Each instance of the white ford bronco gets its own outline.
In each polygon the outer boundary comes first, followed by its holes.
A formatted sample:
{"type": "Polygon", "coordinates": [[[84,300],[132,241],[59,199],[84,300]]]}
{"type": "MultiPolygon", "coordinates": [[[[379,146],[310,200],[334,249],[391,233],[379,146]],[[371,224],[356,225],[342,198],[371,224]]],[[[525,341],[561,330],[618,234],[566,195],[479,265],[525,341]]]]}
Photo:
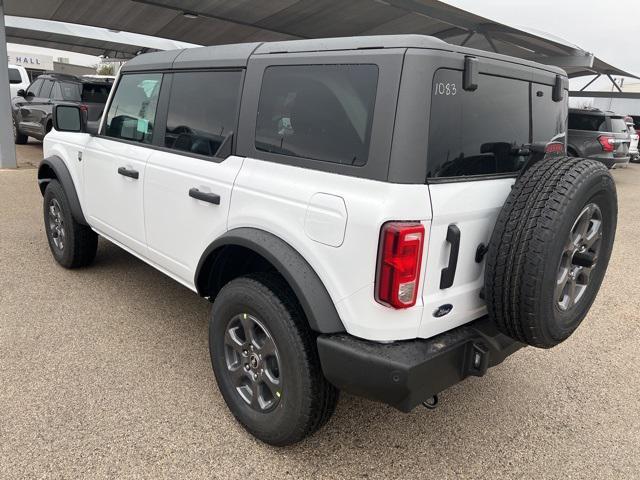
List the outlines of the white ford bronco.
{"type": "Polygon", "coordinates": [[[319,429],[333,414],[340,390],[381,401],[405,412],[424,402],[432,407],[439,392],[469,376],[479,376],[526,344],[547,349],[568,338],[585,317],[603,280],[614,240],[618,207],[614,183],[602,163],[565,156],[566,144],[568,81],[562,69],[457,46],[427,36],[400,35],[240,44],[141,54],[121,69],[97,130],[91,132],[81,105],[57,105],[53,130],[46,138],[37,180],[44,197],[44,223],[55,261],[68,268],[88,266],[96,255],[98,236],[115,243],[213,303],[209,331],[211,362],[221,392],[233,415],[251,434],[273,445],[292,444],[319,429]]]}

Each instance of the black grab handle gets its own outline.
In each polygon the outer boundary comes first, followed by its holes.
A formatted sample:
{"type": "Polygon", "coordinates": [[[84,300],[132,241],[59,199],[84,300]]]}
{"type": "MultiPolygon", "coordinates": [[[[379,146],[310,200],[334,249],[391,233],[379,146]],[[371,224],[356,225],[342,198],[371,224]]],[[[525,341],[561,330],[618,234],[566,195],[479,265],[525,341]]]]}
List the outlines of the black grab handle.
{"type": "Polygon", "coordinates": [[[458,258],[460,242],[460,230],[456,224],[450,224],[447,230],[446,241],[451,244],[448,266],[441,271],[440,289],[445,289],[451,287],[454,281],[458,258]]]}
{"type": "Polygon", "coordinates": [[[131,178],[136,179],[140,178],[139,177],[139,172],[135,170],[131,170],[124,167],[119,167],[117,171],[118,171],[118,174],[131,178]]]}
{"type": "Polygon", "coordinates": [[[217,205],[221,204],[220,203],[220,196],[216,194],[212,193],[204,192],[201,191],[197,188],[194,187],[189,190],[189,196],[196,199],[217,205]]]}

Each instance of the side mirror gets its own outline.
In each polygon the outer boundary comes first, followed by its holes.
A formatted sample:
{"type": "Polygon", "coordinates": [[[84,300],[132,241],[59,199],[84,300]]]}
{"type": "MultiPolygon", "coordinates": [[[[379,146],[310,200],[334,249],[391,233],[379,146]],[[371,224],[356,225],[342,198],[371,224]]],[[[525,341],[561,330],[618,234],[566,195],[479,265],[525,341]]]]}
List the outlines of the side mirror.
{"type": "Polygon", "coordinates": [[[85,133],[87,130],[87,112],[78,105],[63,104],[54,105],[52,117],[53,119],[53,126],[55,130],[65,132],[70,132],[85,133]]]}
{"type": "Polygon", "coordinates": [[[24,97],[26,97],[26,91],[23,89],[19,89],[17,92],[17,96],[24,97]]]}

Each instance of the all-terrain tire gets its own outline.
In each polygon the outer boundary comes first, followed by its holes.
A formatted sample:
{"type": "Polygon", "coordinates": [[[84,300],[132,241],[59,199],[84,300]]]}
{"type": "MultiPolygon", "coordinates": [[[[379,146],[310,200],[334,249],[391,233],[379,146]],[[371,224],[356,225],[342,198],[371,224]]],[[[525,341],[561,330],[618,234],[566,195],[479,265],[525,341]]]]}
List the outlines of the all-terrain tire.
{"type": "Polygon", "coordinates": [[[28,140],[28,135],[26,135],[22,133],[18,130],[17,124],[15,118],[13,118],[13,126],[14,140],[15,144],[26,144],[28,140]]]}
{"type": "Polygon", "coordinates": [[[541,348],[550,348],[567,339],[581,323],[595,299],[605,274],[613,246],[617,220],[617,199],[614,181],[604,165],[599,162],[577,158],[554,158],[541,161],[531,167],[516,181],[499,215],[489,244],[485,274],[485,295],[489,316],[503,333],[519,341],[541,348]]]}
{"type": "MultiPolygon", "coordinates": [[[[294,294],[281,276],[271,273],[259,273],[234,279],[222,288],[213,304],[209,330],[209,342],[212,365],[219,388],[231,412],[247,431],[259,439],[271,445],[282,446],[293,444],[314,433],[328,421],[334,412],[338,399],[339,391],[324,378],[319,361],[315,337],[294,294]],[[231,353],[225,339],[232,321],[248,317],[256,321],[272,339],[277,349],[280,387],[274,407],[266,411],[261,411],[249,403],[238,391],[238,381],[230,371],[230,355],[244,362],[240,354],[231,353]]],[[[246,364],[246,375],[253,375],[253,370],[246,364]]],[[[248,383],[247,378],[241,378],[240,384],[248,383]]]]}
{"type": "Polygon", "coordinates": [[[50,249],[56,261],[65,268],[75,268],[87,266],[92,263],[95,258],[97,250],[98,236],[90,227],[79,223],[73,218],[69,201],[62,185],[56,180],[51,180],[45,189],[43,204],[44,224],[50,249]]]}

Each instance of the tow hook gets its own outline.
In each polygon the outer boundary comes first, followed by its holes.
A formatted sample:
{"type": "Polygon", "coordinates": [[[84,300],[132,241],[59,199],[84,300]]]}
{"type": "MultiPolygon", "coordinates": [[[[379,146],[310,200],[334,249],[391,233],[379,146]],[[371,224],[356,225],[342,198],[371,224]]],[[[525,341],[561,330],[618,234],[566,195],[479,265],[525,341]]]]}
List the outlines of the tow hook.
{"type": "Polygon", "coordinates": [[[438,395],[436,394],[421,403],[426,408],[430,410],[435,410],[438,404],[438,395]]]}

